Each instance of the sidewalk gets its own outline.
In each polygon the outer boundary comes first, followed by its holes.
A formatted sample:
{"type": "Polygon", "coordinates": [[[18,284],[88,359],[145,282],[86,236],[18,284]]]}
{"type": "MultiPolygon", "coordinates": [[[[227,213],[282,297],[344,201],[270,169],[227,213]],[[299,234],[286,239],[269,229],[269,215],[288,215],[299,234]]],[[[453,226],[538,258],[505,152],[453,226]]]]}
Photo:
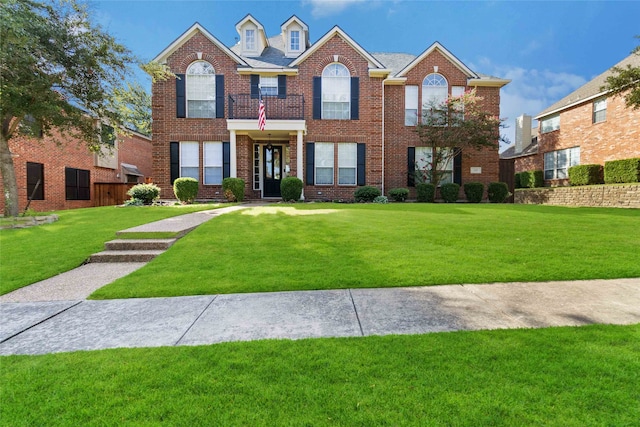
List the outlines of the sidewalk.
{"type": "MultiPolygon", "coordinates": [[[[230,341],[244,341],[260,339],[292,339],[330,337],[354,337],[395,334],[416,334],[462,330],[529,328],[582,325],[594,323],[625,324],[640,323],[640,278],[611,280],[565,281],[538,283],[509,283],[399,288],[357,289],[192,296],[185,297],[87,301],[86,297],[99,288],[142,267],[145,263],[90,264],[15,291],[0,297],[0,355],[19,354],[37,354],[125,347],[146,347],[209,344],[230,341]]],[[[183,234],[218,215],[252,206],[243,205],[179,216],[132,228],[120,233],[170,231],[183,234]]]]}

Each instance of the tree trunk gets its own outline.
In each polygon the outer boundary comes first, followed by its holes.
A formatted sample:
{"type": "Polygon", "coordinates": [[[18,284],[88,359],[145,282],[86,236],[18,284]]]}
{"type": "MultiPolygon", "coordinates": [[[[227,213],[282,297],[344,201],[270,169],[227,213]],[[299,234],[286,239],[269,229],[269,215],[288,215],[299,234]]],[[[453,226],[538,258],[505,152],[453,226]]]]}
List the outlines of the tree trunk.
{"type": "Polygon", "coordinates": [[[3,194],[5,203],[4,212],[4,217],[17,217],[19,212],[18,201],[18,194],[17,183],[12,155],[9,148],[8,141],[3,133],[0,133],[0,168],[3,184],[3,194]]]}

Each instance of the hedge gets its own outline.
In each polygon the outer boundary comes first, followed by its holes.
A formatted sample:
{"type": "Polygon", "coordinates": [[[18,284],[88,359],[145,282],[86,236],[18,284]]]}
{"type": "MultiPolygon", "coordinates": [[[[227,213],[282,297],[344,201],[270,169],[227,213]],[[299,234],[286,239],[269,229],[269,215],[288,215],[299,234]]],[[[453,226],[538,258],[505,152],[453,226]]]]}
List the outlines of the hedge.
{"type": "Polygon", "coordinates": [[[354,196],[356,202],[372,202],[376,197],[381,196],[381,191],[377,187],[369,186],[363,186],[355,191],[354,196]]]}
{"type": "Polygon", "coordinates": [[[183,177],[175,179],[173,187],[174,193],[177,199],[184,203],[193,203],[193,202],[197,196],[198,190],[198,182],[196,179],[189,177],[183,177]]]}
{"type": "Polygon", "coordinates": [[[132,199],[139,200],[144,204],[148,205],[153,203],[153,201],[159,198],[160,188],[154,184],[148,184],[144,183],[142,184],[138,184],[129,189],[127,193],[132,199]]]}
{"type": "Polygon", "coordinates": [[[484,191],[484,185],[480,182],[468,182],[463,185],[463,188],[467,201],[471,203],[479,203],[482,199],[484,191]]]}
{"type": "Polygon", "coordinates": [[[586,164],[584,165],[578,165],[570,167],[568,170],[569,181],[571,186],[572,186],[603,184],[603,169],[601,165],[595,164],[586,164]]]}
{"type": "Polygon", "coordinates": [[[459,192],[460,186],[456,183],[445,183],[440,188],[440,194],[445,203],[455,203],[458,199],[459,192]]]}
{"type": "Polygon", "coordinates": [[[509,196],[509,191],[507,183],[503,182],[489,182],[487,193],[488,193],[488,198],[491,203],[503,203],[509,196]]]}
{"type": "Polygon", "coordinates": [[[244,195],[245,181],[240,178],[233,178],[229,177],[223,179],[222,187],[226,198],[230,201],[234,201],[241,202],[244,200],[244,195]]]}
{"type": "Polygon", "coordinates": [[[302,180],[294,176],[290,176],[283,179],[282,180],[280,185],[281,195],[284,202],[297,202],[300,198],[302,193],[303,185],[302,180]]]}
{"type": "Polygon", "coordinates": [[[542,170],[536,170],[532,171],[525,171],[518,174],[519,176],[518,181],[520,185],[520,188],[533,188],[542,187],[544,183],[544,176],[542,170]]]}
{"type": "Polygon", "coordinates": [[[417,197],[417,202],[430,203],[434,203],[435,193],[435,185],[428,183],[416,183],[417,197]]]}
{"type": "Polygon", "coordinates": [[[409,190],[406,188],[394,188],[389,191],[389,197],[393,200],[397,202],[404,202],[407,198],[409,194],[409,190]]]}
{"type": "Polygon", "coordinates": [[[629,159],[617,160],[605,162],[604,169],[604,182],[608,184],[613,183],[629,183],[640,182],[640,158],[633,158],[629,159]]]}

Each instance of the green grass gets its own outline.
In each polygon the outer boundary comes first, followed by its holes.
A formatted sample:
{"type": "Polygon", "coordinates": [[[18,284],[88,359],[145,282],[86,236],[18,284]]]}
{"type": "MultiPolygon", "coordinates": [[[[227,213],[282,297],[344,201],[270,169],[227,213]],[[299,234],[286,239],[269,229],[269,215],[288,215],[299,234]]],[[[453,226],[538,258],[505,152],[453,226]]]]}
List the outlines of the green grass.
{"type": "Polygon", "coordinates": [[[573,280],[580,279],[640,277],[639,210],[516,205],[410,204],[368,205],[309,204],[289,206],[277,205],[265,209],[288,208],[290,213],[249,215],[244,211],[223,215],[198,227],[145,267],[95,292],[91,298],[121,298],[271,291],[525,281],[573,280]],[[290,215],[318,213],[330,208],[334,212],[311,215],[290,215]]]}
{"type": "Polygon", "coordinates": [[[640,415],[640,326],[599,326],[447,333],[425,335],[231,343],[194,347],[124,349],[31,356],[11,356],[0,358],[1,393],[0,424],[8,426],[57,425],[62,426],[92,425],[261,426],[373,426],[381,425],[524,426],[636,426],[640,415]]]}
{"type": "Polygon", "coordinates": [[[116,238],[117,231],[177,215],[215,208],[220,205],[190,205],[170,207],[137,207],[125,208],[107,207],[67,210],[55,212],[60,218],[57,222],[40,226],[22,229],[4,229],[0,231],[0,294],[4,294],[13,290],[69,270],[78,267],[92,254],[103,250],[105,242],[116,238]]]}

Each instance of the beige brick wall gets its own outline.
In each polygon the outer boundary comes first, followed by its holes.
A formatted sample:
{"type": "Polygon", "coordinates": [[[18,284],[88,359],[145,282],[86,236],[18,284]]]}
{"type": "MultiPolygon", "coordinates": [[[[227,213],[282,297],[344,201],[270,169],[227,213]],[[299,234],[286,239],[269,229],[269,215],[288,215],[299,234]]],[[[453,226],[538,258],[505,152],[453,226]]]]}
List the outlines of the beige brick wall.
{"type": "Polygon", "coordinates": [[[607,207],[640,208],[640,183],[633,183],[631,184],[599,185],[589,186],[563,187],[528,189],[520,189],[516,190],[514,195],[516,204],[539,204],[573,206],[598,207],[607,207]]]}

